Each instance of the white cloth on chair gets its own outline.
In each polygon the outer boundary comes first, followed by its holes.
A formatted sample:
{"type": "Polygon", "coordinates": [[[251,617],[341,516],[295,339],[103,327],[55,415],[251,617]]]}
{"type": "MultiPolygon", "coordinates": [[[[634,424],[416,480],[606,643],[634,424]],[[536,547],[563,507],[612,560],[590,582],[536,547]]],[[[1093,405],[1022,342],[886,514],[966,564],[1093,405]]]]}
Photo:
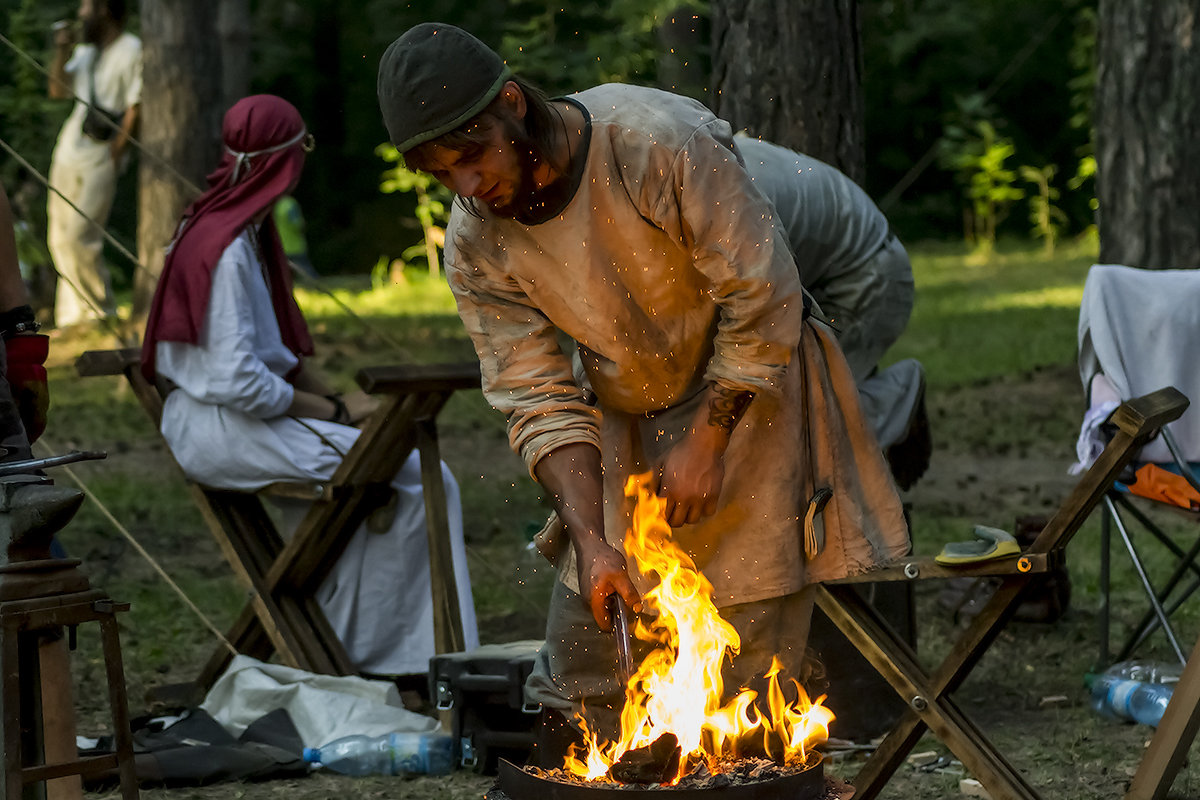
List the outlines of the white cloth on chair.
{"type": "MultiPolygon", "coordinates": [[[[1091,388],[1093,377],[1102,372],[1123,401],[1172,385],[1194,401],[1200,397],[1200,371],[1197,367],[1197,351],[1192,349],[1200,346],[1200,270],[1149,270],[1116,265],[1094,265],[1087,275],[1081,305],[1078,331],[1079,367],[1082,386],[1091,388]]],[[[1200,412],[1190,407],[1170,428],[1187,461],[1200,461],[1200,412]]],[[[1172,456],[1160,439],[1149,442],[1138,457],[1143,461],[1169,462],[1172,456]]],[[[1089,397],[1090,405],[1097,406],[1096,399],[1089,397]]]]}

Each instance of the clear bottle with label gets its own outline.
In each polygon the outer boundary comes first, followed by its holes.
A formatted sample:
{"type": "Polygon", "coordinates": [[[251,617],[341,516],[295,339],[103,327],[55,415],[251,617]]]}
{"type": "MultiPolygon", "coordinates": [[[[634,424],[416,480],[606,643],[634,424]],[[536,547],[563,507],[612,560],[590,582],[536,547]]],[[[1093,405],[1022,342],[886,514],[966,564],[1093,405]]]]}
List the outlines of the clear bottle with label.
{"type": "Polygon", "coordinates": [[[1157,727],[1173,693],[1173,683],[1154,683],[1104,675],[1100,675],[1094,681],[1092,687],[1092,704],[1094,709],[1107,717],[1127,720],[1157,727]]]}
{"type": "Polygon", "coordinates": [[[345,775],[409,775],[418,774],[437,775],[449,773],[453,767],[453,741],[451,736],[440,732],[394,732],[377,736],[354,735],[340,738],[318,748],[305,748],[303,755],[305,761],[345,775]]]}

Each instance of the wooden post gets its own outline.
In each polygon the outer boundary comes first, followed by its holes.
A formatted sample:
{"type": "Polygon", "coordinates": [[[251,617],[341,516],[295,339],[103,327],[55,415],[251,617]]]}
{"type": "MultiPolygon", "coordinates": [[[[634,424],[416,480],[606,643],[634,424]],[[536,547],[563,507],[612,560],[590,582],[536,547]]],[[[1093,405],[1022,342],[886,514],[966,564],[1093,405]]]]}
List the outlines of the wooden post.
{"type": "Polygon", "coordinates": [[[417,438],[424,491],[435,633],[435,649],[437,653],[460,652],[466,647],[462,625],[451,546],[446,496],[434,419],[419,420],[417,427],[417,438]]]}
{"type": "MultiPolygon", "coordinates": [[[[55,638],[43,637],[38,648],[41,678],[41,704],[44,762],[51,763],[74,761],[77,757],[74,698],[66,639],[60,635],[55,638]]],[[[83,800],[82,778],[78,774],[50,780],[45,783],[46,800],[83,800]]]]}
{"type": "Polygon", "coordinates": [[[1126,800],[1164,800],[1175,779],[1200,728],[1200,640],[1193,649],[1178,683],[1175,687],[1170,701],[1133,779],[1126,800]]]}

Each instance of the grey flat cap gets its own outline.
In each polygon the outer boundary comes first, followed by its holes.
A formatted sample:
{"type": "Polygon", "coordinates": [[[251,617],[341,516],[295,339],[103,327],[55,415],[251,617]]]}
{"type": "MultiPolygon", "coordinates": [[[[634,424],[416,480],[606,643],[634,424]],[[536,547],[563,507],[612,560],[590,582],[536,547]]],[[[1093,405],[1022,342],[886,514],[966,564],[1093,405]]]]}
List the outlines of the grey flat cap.
{"type": "Polygon", "coordinates": [[[384,122],[392,142],[401,153],[455,129],[482,111],[498,94],[512,73],[497,53],[465,30],[445,23],[427,22],[412,27],[390,45],[380,61],[377,83],[377,94],[384,122]]]}

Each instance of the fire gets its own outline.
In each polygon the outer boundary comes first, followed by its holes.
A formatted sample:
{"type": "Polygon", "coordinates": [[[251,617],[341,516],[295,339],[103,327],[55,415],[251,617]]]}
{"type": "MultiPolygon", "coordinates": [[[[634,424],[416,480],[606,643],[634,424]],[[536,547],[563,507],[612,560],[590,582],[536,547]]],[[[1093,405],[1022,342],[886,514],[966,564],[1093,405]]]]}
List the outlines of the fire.
{"type": "Polygon", "coordinates": [[[676,735],[683,754],[674,784],[698,761],[706,761],[711,772],[719,772],[719,758],[738,755],[739,744],[758,742],[778,762],[803,761],[811,748],[827,738],[833,712],[820,704],[824,695],[813,704],[793,679],[799,700],[789,704],[777,679],[780,666],[777,659],[768,675],[767,717],[756,708],[757,692],[745,688],[724,705],[721,669],[727,654],[736,655],[741,647],[737,631],[719,615],[711,599],[712,586],[674,541],[664,514],[665,502],[650,490],[649,474],[630,477],[625,486],[626,497],[637,498],[631,525],[623,545],[642,573],[657,576],[657,585],[643,596],[644,607],[651,613],[638,620],[635,636],[656,646],[642,662],[627,685],[619,738],[614,742],[603,742],[585,727],[585,748],[582,757],[570,753],[563,766],[566,771],[585,780],[601,779],[624,752],[647,746],[667,732],[676,735]]]}

